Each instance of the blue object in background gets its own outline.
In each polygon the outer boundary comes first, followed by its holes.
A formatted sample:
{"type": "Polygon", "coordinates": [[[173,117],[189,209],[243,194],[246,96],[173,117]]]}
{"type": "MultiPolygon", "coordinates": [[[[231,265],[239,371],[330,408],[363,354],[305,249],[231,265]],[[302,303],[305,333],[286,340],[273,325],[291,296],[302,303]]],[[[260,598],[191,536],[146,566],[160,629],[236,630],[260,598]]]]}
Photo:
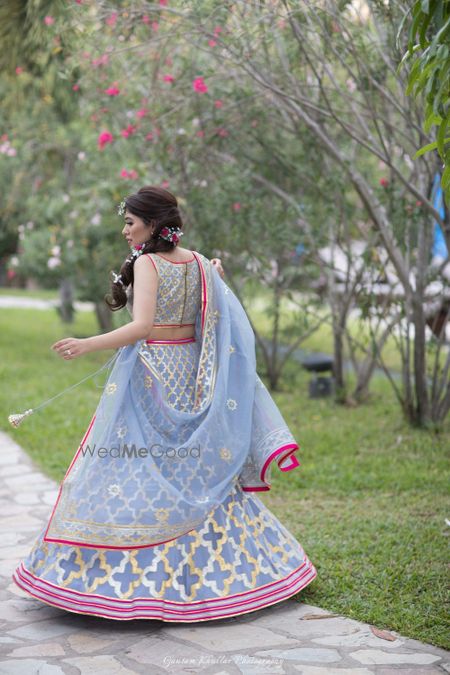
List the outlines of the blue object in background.
{"type": "MultiPolygon", "coordinates": [[[[438,222],[434,219],[434,229],[432,251],[433,257],[438,256],[444,259],[449,258],[446,242],[442,230],[438,222]]],[[[438,171],[435,175],[432,188],[430,200],[435,208],[443,219],[445,218],[445,207],[442,188],[441,185],[441,177],[438,171]]]]}

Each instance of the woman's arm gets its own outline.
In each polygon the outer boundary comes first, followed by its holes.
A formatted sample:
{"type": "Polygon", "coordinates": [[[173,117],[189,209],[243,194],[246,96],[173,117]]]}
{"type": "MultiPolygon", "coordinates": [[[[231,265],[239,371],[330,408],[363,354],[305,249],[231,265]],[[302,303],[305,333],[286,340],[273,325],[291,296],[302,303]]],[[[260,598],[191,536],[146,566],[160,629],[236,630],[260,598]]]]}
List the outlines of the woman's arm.
{"type": "Polygon", "coordinates": [[[109,332],[82,339],[72,338],[65,338],[53,344],[51,348],[66,360],[74,358],[90,352],[117,348],[134,343],[138,340],[147,337],[152,330],[156,307],[158,280],[157,272],[146,256],[141,256],[134,262],[133,311],[133,320],[127,324],[109,332]]]}

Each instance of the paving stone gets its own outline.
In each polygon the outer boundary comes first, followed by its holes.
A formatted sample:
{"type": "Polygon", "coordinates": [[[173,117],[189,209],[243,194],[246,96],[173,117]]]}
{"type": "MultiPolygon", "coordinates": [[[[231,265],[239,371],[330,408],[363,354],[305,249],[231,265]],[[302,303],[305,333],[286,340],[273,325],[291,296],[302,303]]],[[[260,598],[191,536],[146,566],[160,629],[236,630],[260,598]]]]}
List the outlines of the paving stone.
{"type": "Polygon", "coordinates": [[[28,513],[28,514],[5,516],[2,520],[2,531],[18,531],[23,532],[28,531],[33,532],[42,525],[42,520],[35,517],[28,513]]]}
{"type": "Polygon", "coordinates": [[[391,667],[386,668],[379,666],[374,666],[374,671],[372,671],[378,675],[442,675],[443,671],[439,666],[423,667],[419,666],[402,668],[402,667],[395,666],[395,669],[391,667]]]}
{"type": "Polygon", "coordinates": [[[241,625],[231,623],[223,625],[208,625],[201,623],[197,626],[190,625],[164,628],[164,632],[169,638],[178,639],[198,645],[212,651],[225,652],[235,650],[250,649],[271,646],[295,644],[296,640],[275,634],[269,629],[248,623],[244,624],[245,628],[241,625]]]}
{"type": "Polygon", "coordinates": [[[371,628],[363,628],[353,633],[347,634],[331,634],[324,637],[314,638],[313,637],[312,642],[323,645],[328,645],[338,647],[346,647],[365,646],[386,648],[388,649],[397,648],[404,645],[405,641],[398,638],[392,641],[382,639],[374,635],[370,629],[371,628]]]}
{"type": "Polygon", "coordinates": [[[25,557],[29,552],[30,548],[28,544],[16,545],[11,546],[0,546],[0,560],[16,560],[19,558],[25,557]]]}
{"type": "Polygon", "coordinates": [[[7,656],[18,657],[34,657],[57,656],[61,656],[65,655],[65,651],[60,644],[54,642],[52,643],[43,643],[15,648],[7,656]]]}
{"type": "Polygon", "coordinates": [[[21,543],[26,539],[26,535],[22,533],[18,532],[2,532],[1,537],[1,541],[2,545],[7,546],[13,545],[21,543]]]}
{"type": "Polygon", "coordinates": [[[59,636],[64,634],[73,632],[77,629],[70,620],[65,622],[54,620],[47,620],[25,625],[7,632],[9,636],[21,638],[35,641],[39,641],[59,636]]]}
{"type": "Polygon", "coordinates": [[[38,504],[40,503],[40,495],[36,492],[22,492],[14,495],[14,500],[17,504],[22,505],[28,506],[38,504]]]}
{"type": "Polygon", "coordinates": [[[35,488],[37,484],[42,491],[44,489],[49,490],[53,488],[53,483],[48,478],[38,471],[33,472],[16,476],[5,477],[4,482],[8,487],[15,488],[19,488],[22,486],[30,487],[32,484],[35,488]]]}
{"type": "Polygon", "coordinates": [[[128,669],[113,656],[105,655],[99,655],[101,656],[79,657],[70,658],[62,660],[62,664],[67,663],[79,669],[81,675],[136,675],[136,671],[128,669]]]}
{"type": "MultiPolygon", "coordinates": [[[[336,668],[327,666],[327,667],[303,665],[294,664],[295,670],[304,675],[371,675],[376,672],[372,669],[362,668],[336,668]]],[[[393,675],[392,671],[390,675],[393,675]]]]}
{"type": "MultiPolygon", "coordinates": [[[[196,673],[210,665],[216,664],[223,665],[233,662],[229,655],[217,654],[212,654],[204,652],[192,645],[174,641],[169,641],[160,637],[151,637],[137,641],[131,648],[126,650],[124,654],[127,658],[141,664],[157,666],[169,673],[188,672],[196,673]]],[[[234,672],[238,673],[239,669],[235,669],[234,672]]]]}
{"type": "Polygon", "coordinates": [[[47,505],[53,506],[55,504],[59,491],[59,489],[53,489],[51,490],[46,490],[41,497],[43,503],[47,505]]]}
{"type": "Polygon", "coordinates": [[[0,477],[5,477],[9,476],[22,475],[29,473],[33,471],[32,467],[26,467],[22,462],[18,463],[0,466],[0,477]]]}
{"type": "Polygon", "coordinates": [[[412,664],[423,665],[433,663],[440,659],[440,657],[427,652],[391,653],[372,649],[374,650],[362,650],[351,652],[350,656],[361,663],[366,664],[412,664]]]}
{"type": "Polygon", "coordinates": [[[48,664],[46,661],[33,659],[23,659],[19,660],[7,660],[0,663],[0,675],[64,675],[64,671],[57,665],[48,664]]]}
{"type": "Polygon", "coordinates": [[[305,648],[284,649],[274,649],[256,652],[256,655],[291,661],[290,660],[325,663],[340,661],[342,658],[338,651],[333,649],[312,648],[304,647],[305,648]]]}
{"type": "Polygon", "coordinates": [[[285,672],[282,659],[272,659],[265,657],[260,657],[243,654],[234,654],[230,657],[235,663],[243,675],[283,675],[285,672]]]}
{"type": "Polygon", "coordinates": [[[108,640],[102,639],[92,635],[86,631],[81,631],[70,635],[67,639],[68,643],[73,650],[80,654],[95,652],[107,647],[113,643],[113,639],[108,640]]]}

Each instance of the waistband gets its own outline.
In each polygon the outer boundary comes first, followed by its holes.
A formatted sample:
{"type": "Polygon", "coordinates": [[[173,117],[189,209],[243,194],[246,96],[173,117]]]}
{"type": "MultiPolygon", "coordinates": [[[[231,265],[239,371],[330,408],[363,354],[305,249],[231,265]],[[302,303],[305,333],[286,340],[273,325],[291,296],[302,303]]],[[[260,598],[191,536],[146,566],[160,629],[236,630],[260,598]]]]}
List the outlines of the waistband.
{"type": "Polygon", "coordinates": [[[155,340],[150,339],[145,341],[146,344],[183,344],[187,343],[196,342],[196,338],[194,337],[186,337],[188,338],[166,339],[153,339],[155,340]]]}

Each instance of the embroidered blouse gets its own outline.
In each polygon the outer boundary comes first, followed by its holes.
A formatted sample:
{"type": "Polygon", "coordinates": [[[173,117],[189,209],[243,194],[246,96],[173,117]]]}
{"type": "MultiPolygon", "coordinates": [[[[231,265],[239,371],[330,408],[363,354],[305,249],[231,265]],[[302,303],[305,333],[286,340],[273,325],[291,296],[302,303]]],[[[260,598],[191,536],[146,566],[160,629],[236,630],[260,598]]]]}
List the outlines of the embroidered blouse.
{"type": "MultiPolygon", "coordinates": [[[[172,261],[160,254],[149,253],[145,254],[153,264],[158,274],[158,284],[156,308],[154,320],[154,326],[182,326],[195,325],[195,320],[201,304],[201,279],[199,267],[195,257],[185,261],[172,261]]],[[[128,311],[132,316],[133,296],[133,290],[131,284],[126,291],[128,297],[127,306],[128,311]]]]}

